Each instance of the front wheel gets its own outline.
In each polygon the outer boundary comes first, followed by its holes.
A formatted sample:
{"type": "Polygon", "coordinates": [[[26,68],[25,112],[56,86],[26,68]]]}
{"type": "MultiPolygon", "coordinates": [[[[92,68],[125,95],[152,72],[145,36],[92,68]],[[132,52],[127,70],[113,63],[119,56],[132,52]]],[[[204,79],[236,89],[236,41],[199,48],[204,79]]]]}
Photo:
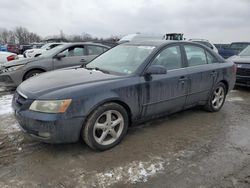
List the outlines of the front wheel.
{"type": "Polygon", "coordinates": [[[219,111],[222,107],[225,101],[226,95],[226,88],[224,84],[220,82],[220,83],[217,84],[211,93],[208,101],[206,105],[205,104],[205,109],[211,112],[215,112],[219,111]]]}
{"type": "Polygon", "coordinates": [[[32,70],[30,71],[25,75],[24,80],[26,80],[30,78],[38,75],[44,72],[45,71],[37,70],[32,70]]]}
{"type": "Polygon", "coordinates": [[[109,149],[113,147],[119,143],[123,138],[125,135],[127,131],[129,121],[128,120],[128,115],[126,110],[120,105],[116,103],[107,103],[97,108],[88,118],[85,125],[84,126],[82,134],[83,139],[88,146],[93,149],[101,151],[109,149]]]}

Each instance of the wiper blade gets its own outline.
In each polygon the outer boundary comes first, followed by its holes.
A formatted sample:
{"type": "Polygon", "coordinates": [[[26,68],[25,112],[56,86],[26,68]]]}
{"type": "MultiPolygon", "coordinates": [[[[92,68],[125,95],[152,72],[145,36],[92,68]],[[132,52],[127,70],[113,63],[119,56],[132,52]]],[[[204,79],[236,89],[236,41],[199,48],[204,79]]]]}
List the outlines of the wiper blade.
{"type": "Polygon", "coordinates": [[[110,72],[106,70],[102,69],[101,69],[98,67],[88,67],[84,66],[86,67],[82,67],[88,70],[95,70],[103,72],[103,73],[110,74],[110,72]]]}

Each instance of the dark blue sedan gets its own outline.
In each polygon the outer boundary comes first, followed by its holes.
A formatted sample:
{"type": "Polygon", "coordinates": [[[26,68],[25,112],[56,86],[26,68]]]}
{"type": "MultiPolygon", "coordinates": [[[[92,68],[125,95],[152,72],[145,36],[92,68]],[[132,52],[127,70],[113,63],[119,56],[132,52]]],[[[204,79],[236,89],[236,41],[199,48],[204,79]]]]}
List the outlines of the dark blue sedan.
{"type": "Polygon", "coordinates": [[[207,47],[197,43],[187,42],[173,42],[163,41],[148,41],[122,44],[111,49],[98,57],[84,67],[55,71],[39,75],[24,82],[18,87],[13,99],[12,105],[14,109],[16,118],[24,131],[35,138],[45,142],[54,143],[64,143],[75,142],[82,138],[91,148],[98,150],[106,150],[118,144],[125,135],[129,126],[147,120],[199,105],[212,112],[219,111],[223,106],[227,93],[234,87],[236,70],[234,63],[223,59],[207,47]]]}

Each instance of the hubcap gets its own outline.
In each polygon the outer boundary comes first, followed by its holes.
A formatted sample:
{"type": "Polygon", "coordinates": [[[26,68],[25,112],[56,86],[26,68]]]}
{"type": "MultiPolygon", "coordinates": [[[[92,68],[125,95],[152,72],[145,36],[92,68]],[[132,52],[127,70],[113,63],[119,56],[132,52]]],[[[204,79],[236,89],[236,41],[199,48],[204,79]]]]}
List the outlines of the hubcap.
{"type": "Polygon", "coordinates": [[[120,136],[123,130],[124,126],[124,119],[120,112],[119,112],[115,110],[109,110],[100,115],[95,123],[93,131],[94,138],[97,143],[103,145],[108,145],[114,143],[120,136]]]}
{"type": "Polygon", "coordinates": [[[217,88],[214,92],[213,97],[212,104],[214,108],[215,109],[219,109],[222,105],[225,97],[225,93],[224,88],[220,86],[220,87],[217,88]]]}

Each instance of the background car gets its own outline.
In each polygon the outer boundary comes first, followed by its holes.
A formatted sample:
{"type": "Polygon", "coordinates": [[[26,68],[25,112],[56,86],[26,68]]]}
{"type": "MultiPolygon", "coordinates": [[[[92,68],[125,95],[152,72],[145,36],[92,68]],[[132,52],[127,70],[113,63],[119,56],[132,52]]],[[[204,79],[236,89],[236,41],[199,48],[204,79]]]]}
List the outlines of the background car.
{"type": "Polygon", "coordinates": [[[7,44],[5,45],[8,52],[11,52],[17,54],[19,53],[19,50],[18,45],[14,44],[7,44]]]}
{"type": "Polygon", "coordinates": [[[135,41],[150,40],[160,40],[164,38],[164,35],[157,34],[151,35],[153,34],[140,34],[136,33],[134,34],[129,34],[121,38],[118,42],[120,44],[127,42],[135,41]]]}
{"type": "Polygon", "coordinates": [[[236,70],[233,62],[225,60],[206,46],[189,42],[173,42],[162,40],[160,41],[144,41],[119,45],[100,55],[84,67],[50,72],[32,78],[24,82],[18,87],[13,99],[12,105],[15,112],[15,116],[21,127],[29,134],[39,140],[50,143],[64,143],[77,142],[81,137],[90,148],[97,150],[106,150],[115,146],[123,139],[129,126],[136,123],[168,114],[199,105],[212,112],[218,112],[224,104],[227,93],[234,87],[236,70]]]}
{"type": "Polygon", "coordinates": [[[237,55],[230,58],[237,66],[236,83],[236,85],[242,86],[246,86],[250,87],[250,45],[242,51],[237,55]]]}
{"type": "Polygon", "coordinates": [[[210,48],[215,52],[218,53],[218,50],[215,45],[208,41],[209,40],[203,39],[191,39],[188,41],[195,42],[196,42],[204,45],[210,48]]]}
{"type": "Polygon", "coordinates": [[[235,43],[231,43],[228,47],[219,48],[218,51],[218,53],[224,58],[226,59],[235,55],[237,55],[249,45],[250,45],[250,42],[233,42],[235,43]]]}
{"type": "Polygon", "coordinates": [[[9,62],[4,64],[0,69],[0,79],[6,87],[15,87],[19,85],[23,81],[29,78],[39,74],[45,72],[57,69],[74,66],[79,66],[88,63],[98,55],[109,49],[109,47],[101,44],[91,43],[66,43],[68,44],[63,44],[52,49],[44,52],[41,56],[34,58],[26,58],[16,61],[9,62]]]}
{"type": "Polygon", "coordinates": [[[23,54],[26,50],[32,49],[33,45],[29,44],[31,45],[20,45],[19,48],[19,54],[23,54]]]}
{"type": "Polygon", "coordinates": [[[8,52],[6,52],[0,51],[0,65],[1,65],[7,62],[19,59],[18,55],[14,53],[8,52]]]}
{"type": "Polygon", "coordinates": [[[36,48],[27,50],[23,53],[24,57],[30,58],[34,57],[38,57],[39,56],[44,52],[47,50],[50,50],[59,45],[61,45],[64,43],[48,43],[44,45],[40,48],[36,48]]]}

